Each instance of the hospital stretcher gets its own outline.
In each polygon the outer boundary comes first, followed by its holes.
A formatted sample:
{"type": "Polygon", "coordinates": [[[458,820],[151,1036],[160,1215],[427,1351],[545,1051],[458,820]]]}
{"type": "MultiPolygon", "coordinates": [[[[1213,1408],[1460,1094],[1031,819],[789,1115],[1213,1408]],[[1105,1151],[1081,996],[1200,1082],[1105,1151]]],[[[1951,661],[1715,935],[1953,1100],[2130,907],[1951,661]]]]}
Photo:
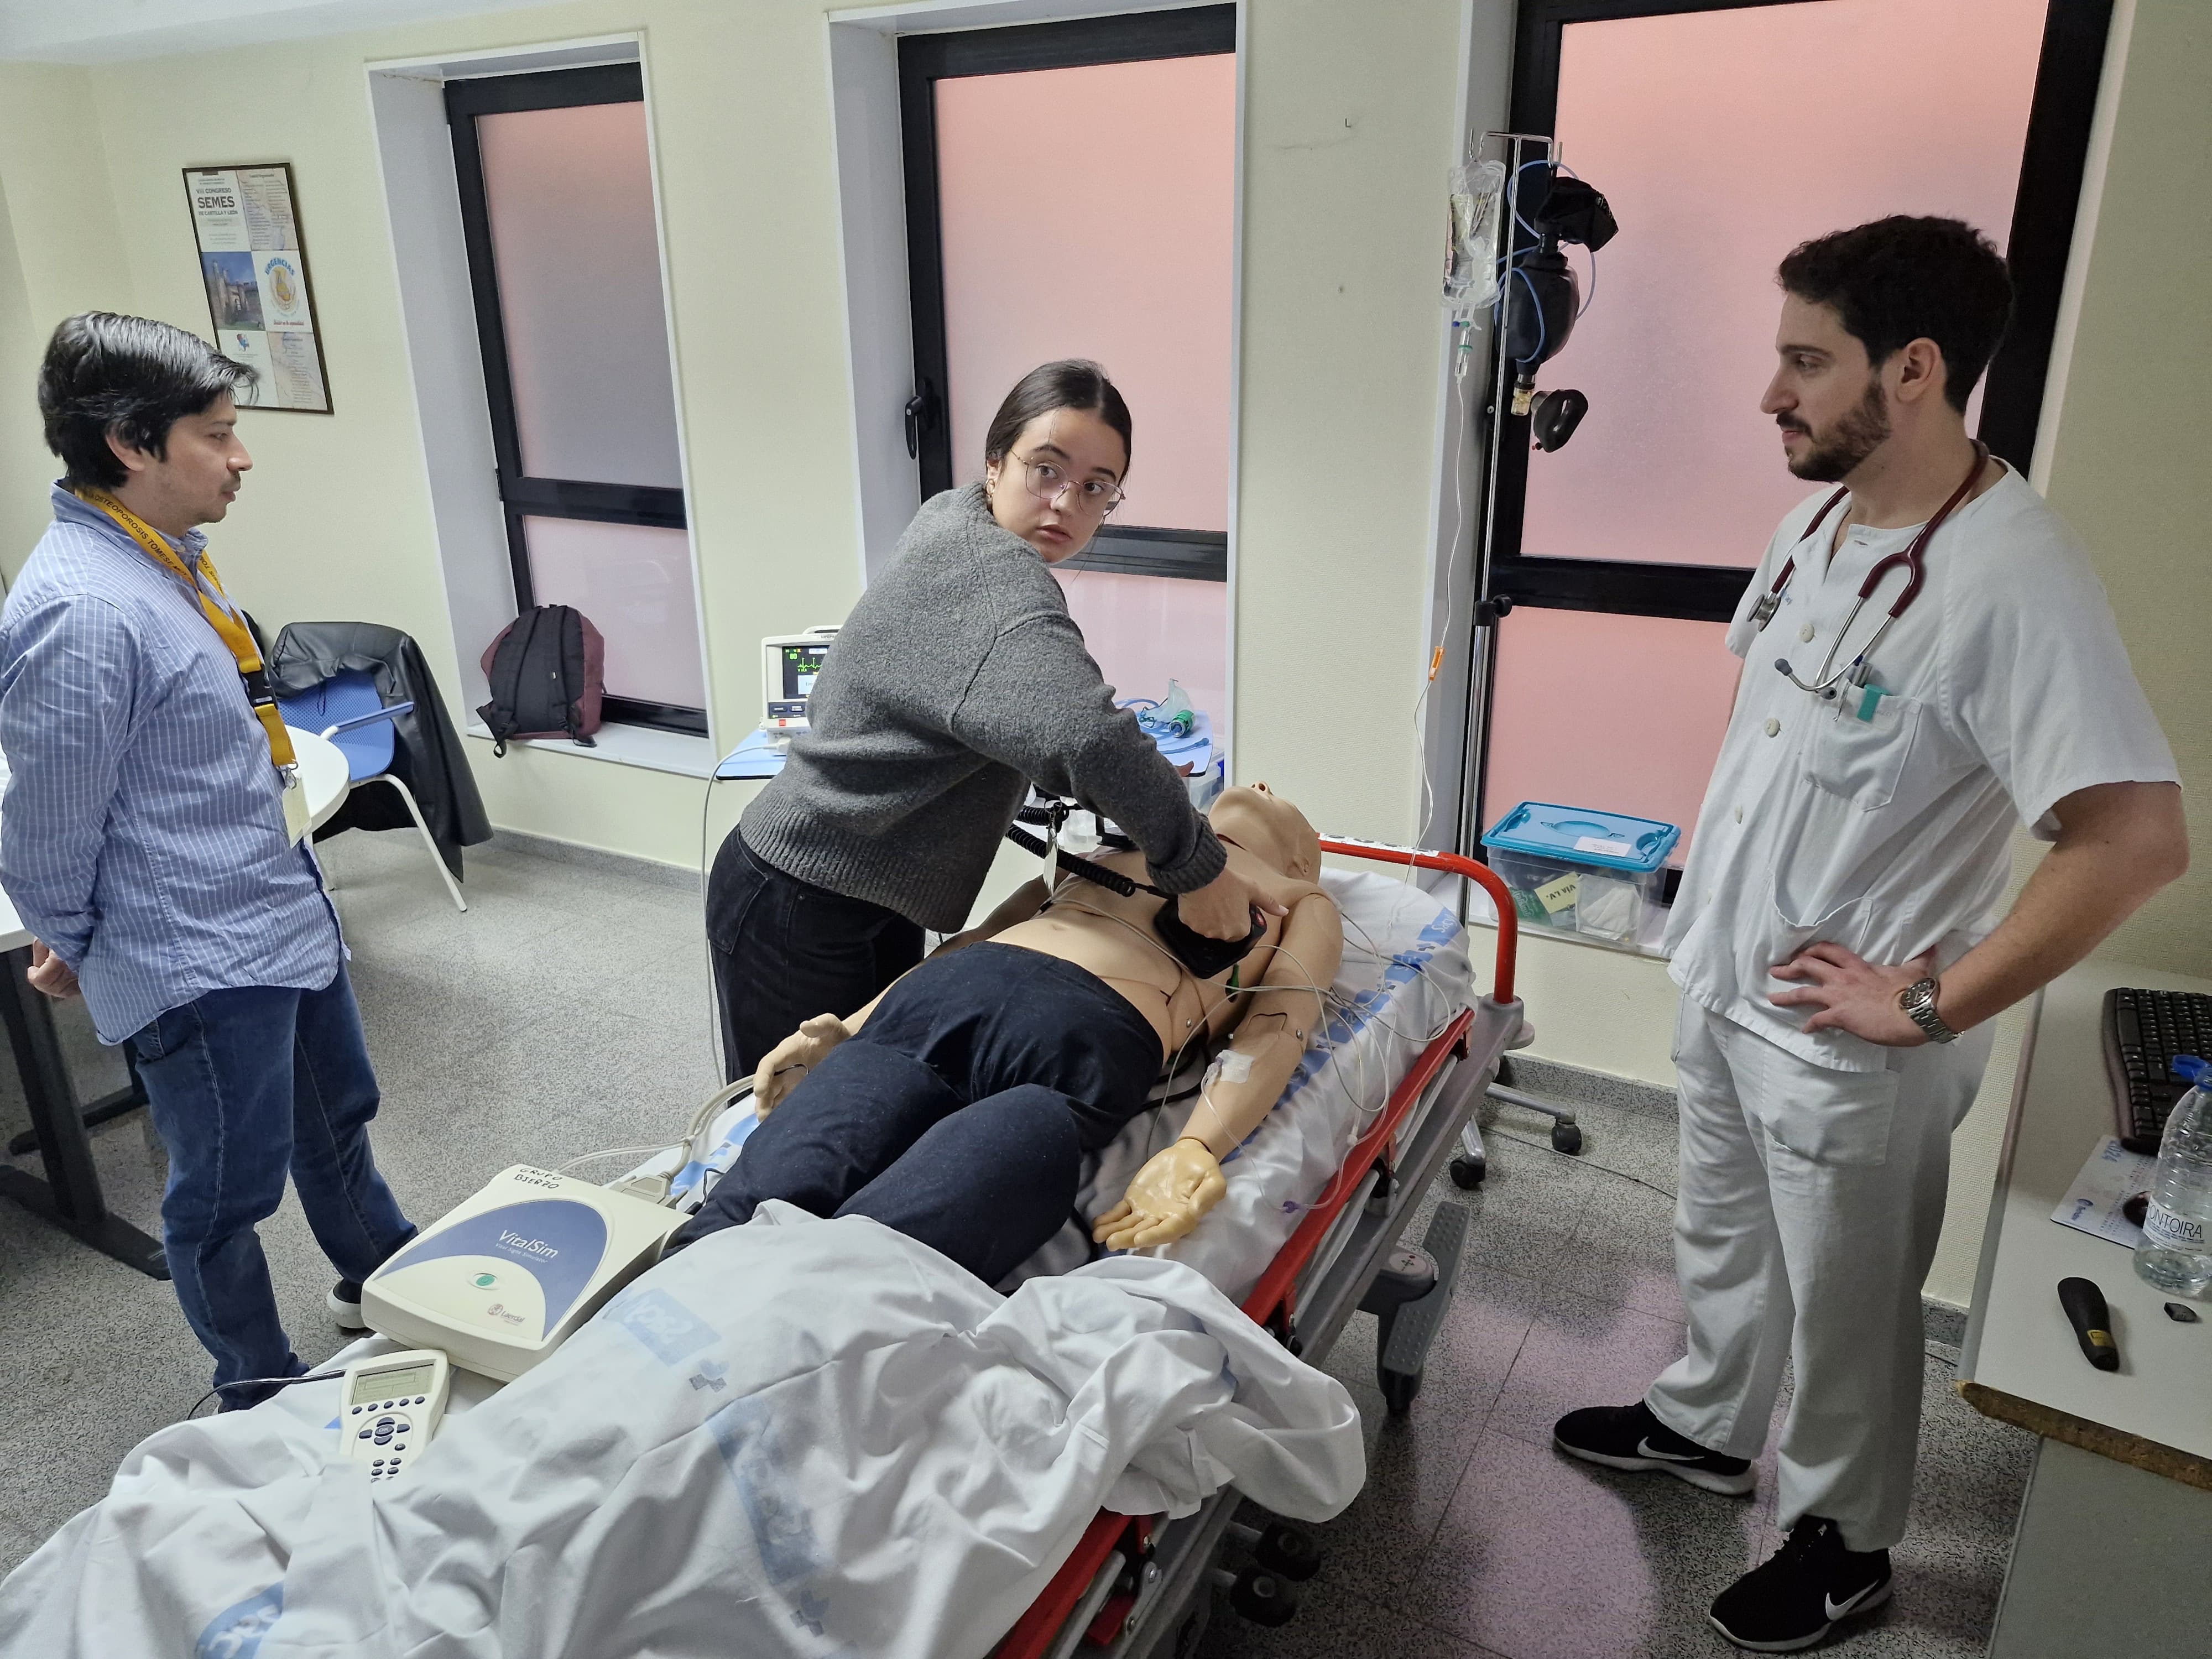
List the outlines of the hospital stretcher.
{"type": "MultiPolygon", "coordinates": [[[[1394,1415],[1409,1409],[1419,1389],[1426,1352],[1453,1291],[1468,1213],[1455,1203],[1438,1206],[1418,1253],[1405,1250],[1401,1237],[1437,1171],[1452,1155],[1522,1019],[1514,988],[1517,933],[1515,908],[1503,882],[1486,866],[1463,856],[1324,836],[1324,853],[1446,872],[1479,884],[1491,895],[1498,920],[1494,975],[1489,994],[1472,998],[1425,1047],[1243,1302],[1244,1311],[1297,1354],[1314,1363],[1324,1358],[1355,1310],[1378,1316],[1378,1383],[1394,1415]]],[[[1232,1607],[1264,1623],[1281,1623],[1296,1607],[1284,1578],[1312,1569],[1295,1559],[1300,1539],[1261,1536],[1260,1565],[1232,1576],[1220,1564],[1234,1541],[1255,1542],[1250,1528],[1234,1526],[1238,1492],[1231,1486],[1181,1520],[1100,1512],[1044,1590],[995,1648],[994,1659],[1187,1659],[1205,1631],[1216,1588],[1228,1589],[1232,1607]]]]}
{"type": "MultiPolygon", "coordinates": [[[[1440,1205],[1418,1251],[1401,1241],[1433,1177],[1456,1151],[1503,1054],[1523,1027],[1514,982],[1517,931],[1510,895],[1487,866],[1455,855],[1325,836],[1322,850],[1344,858],[1442,872],[1483,886],[1498,915],[1494,978],[1487,994],[1478,994],[1458,923],[1420,890],[1368,875],[1364,895],[1337,887],[1351,941],[1363,938],[1386,994],[1363,1008],[1352,1048],[1368,1044],[1353,1080],[1361,1098],[1350,1121],[1312,1109],[1321,1101],[1343,1110],[1326,1071],[1296,1079],[1270,1120],[1291,1134],[1268,1150],[1256,1135],[1227,1161],[1233,1188],[1212,1220],[1237,1223],[1164,1248],[1212,1279],[1297,1356],[1321,1361],[1355,1310],[1378,1315],[1378,1382],[1392,1413],[1407,1411],[1419,1390],[1426,1353],[1453,1290],[1468,1216],[1458,1204],[1440,1205]],[[1373,922],[1378,891],[1401,930],[1377,945],[1360,933],[1359,915],[1373,922]],[[1406,1064],[1376,1075],[1374,1050],[1394,1046],[1406,1064]],[[1408,1032],[1393,1017],[1419,1011],[1419,1025],[1408,1032]]],[[[1100,1512],[1029,1609],[1001,1638],[994,1659],[1183,1659],[1204,1630],[1217,1586],[1229,1585],[1232,1607],[1275,1623],[1295,1609],[1282,1545],[1296,1549],[1304,1535],[1268,1540],[1257,1553],[1273,1570],[1221,1571],[1241,1495],[1231,1486],[1179,1521],[1100,1512]]],[[[707,1165],[719,1170],[741,1152],[750,1103],[730,1099],[706,1127],[707,1165]]],[[[497,1385],[459,1375],[448,1413],[467,1411],[497,1385]]],[[[688,1150],[677,1147],[638,1166],[626,1179],[671,1176],[688,1150]]],[[[388,1346],[373,1336],[341,1351],[338,1364],[388,1346]]],[[[1162,1112],[1152,1132],[1171,1136],[1179,1120],[1162,1112]]],[[[678,1182],[703,1174],[696,1146],[678,1182]]],[[[1032,1271],[1065,1272],[1043,1251],[1032,1271]]],[[[1109,1184],[1127,1178],[1117,1168],[1100,1172],[1109,1184]]],[[[1141,1143],[1122,1151],[1130,1160],[1147,1155],[1141,1143]]]]}

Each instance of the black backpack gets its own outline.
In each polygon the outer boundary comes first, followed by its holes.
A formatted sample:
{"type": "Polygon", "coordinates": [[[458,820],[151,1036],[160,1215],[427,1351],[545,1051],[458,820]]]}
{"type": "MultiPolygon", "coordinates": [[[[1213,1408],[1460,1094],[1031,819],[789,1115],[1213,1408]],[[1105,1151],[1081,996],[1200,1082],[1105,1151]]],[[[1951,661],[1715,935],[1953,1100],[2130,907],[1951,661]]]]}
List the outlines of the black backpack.
{"type": "Polygon", "coordinates": [[[495,738],[495,755],[503,757],[508,740],[520,738],[565,737],[582,746],[596,746],[592,735],[599,727],[604,692],[604,640],[597,628],[573,606],[552,605],[532,607],[502,630],[485,650],[481,664],[489,683],[490,700],[477,710],[495,738]]]}

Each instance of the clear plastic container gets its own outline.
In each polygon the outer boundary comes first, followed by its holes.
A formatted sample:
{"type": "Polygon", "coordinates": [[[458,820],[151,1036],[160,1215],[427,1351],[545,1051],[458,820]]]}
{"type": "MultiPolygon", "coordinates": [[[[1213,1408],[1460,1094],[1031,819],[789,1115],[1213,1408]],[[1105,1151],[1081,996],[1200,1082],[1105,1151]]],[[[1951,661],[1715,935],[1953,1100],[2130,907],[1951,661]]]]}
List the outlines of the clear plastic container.
{"type": "Polygon", "coordinates": [[[2212,1285],[2212,1065],[2193,1055],[2176,1056],[2172,1071],[2194,1086],[2172,1107],[2164,1129],[2140,1244],[2135,1252],[2134,1265],[2138,1276],[2169,1296],[2203,1297],[2212,1285]]]}
{"type": "Polygon", "coordinates": [[[1680,837],[1677,825],[1549,803],[1523,802],[1504,816],[1483,837],[1492,866],[1510,888],[1520,919],[1528,926],[1633,944],[1658,910],[1664,885],[1666,860],[1680,837]]]}

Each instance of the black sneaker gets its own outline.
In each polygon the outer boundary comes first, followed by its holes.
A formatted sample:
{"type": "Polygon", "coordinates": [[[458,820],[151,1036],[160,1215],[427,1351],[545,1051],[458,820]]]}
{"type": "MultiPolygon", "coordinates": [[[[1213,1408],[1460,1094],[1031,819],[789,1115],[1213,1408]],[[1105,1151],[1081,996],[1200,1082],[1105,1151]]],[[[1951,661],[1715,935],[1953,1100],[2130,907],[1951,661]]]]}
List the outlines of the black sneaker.
{"type": "Polygon", "coordinates": [[[1869,1612],[1888,1600],[1893,1578],[1887,1550],[1854,1552],[1846,1548],[1836,1522],[1819,1516],[1802,1516],[1775,1556],[1739,1579],[1713,1601],[1708,1618],[1717,1631],[1737,1647],[1758,1652],[1787,1652],[1806,1648],[1820,1640],[1839,1620],[1869,1612]]]}
{"type": "Polygon", "coordinates": [[[362,1310],[362,1287],[359,1282],[342,1279],[335,1285],[326,1297],[326,1305],[338,1328],[343,1331],[352,1333],[363,1332],[369,1329],[362,1310]]]}
{"type": "Polygon", "coordinates": [[[1749,1461],[1711,1452],[1683,1437],[1662,1423],[1642,1401],[1630,1407],[1584,1408],[1566,1414],[1554,1425],[1554,1448],[1584,1461],[1623,1471],[1664,1471],[1703,1489],[1728,1496],[1750,1493],[1756,1486],[1756,1474],[1749,1461]]]}

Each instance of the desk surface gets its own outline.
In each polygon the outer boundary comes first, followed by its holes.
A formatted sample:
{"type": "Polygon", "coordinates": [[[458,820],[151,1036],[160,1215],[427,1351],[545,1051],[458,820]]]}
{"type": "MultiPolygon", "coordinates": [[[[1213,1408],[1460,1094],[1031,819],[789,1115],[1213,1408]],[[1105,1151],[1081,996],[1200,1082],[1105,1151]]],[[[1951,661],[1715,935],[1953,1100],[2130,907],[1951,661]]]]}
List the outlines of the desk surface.
{"type": "Polygon", "coordinates": [[[2097,1142],[2112,1130],[2110,1094],[2101,1047],[2101,1007],[2104,991],[2118,985],[2212,992],[2212,983],[2123,963],[2090,961],[2062,976],[2040,994],[2021,1061],[1959,1373],[1962,1392],[1980,1408],[2043,1433],[2195,1484],[2212,1484],[2212,1304],[2197,1304],[2202,1323],[2177,1324],[2161,1312],[2166,1297],[2136,1275],[2129,1249],[2050,1219],[2097,1142]],[[2107,1298],[2124,1362],[2118,1372],[2100,1372],[2087,1364],[2057,1298],[2057,1282],[2075,1274],[2096,1281],[2107,1298]]]}
{"type": "MultiPolygon", "coordinates": [[[[303,788],[307,792],[311,829],[319,827],[338,809],[349,792],[349,780],[344,756],[335,744],[313,732],[288,727],[293,738],[303,788]]],[[[0,953],[25,947],[33,939],[4,892],[0,892],[0,953]]],[[[0,763],[0,786],[5,786],[6,769],[0,763]]]]}

